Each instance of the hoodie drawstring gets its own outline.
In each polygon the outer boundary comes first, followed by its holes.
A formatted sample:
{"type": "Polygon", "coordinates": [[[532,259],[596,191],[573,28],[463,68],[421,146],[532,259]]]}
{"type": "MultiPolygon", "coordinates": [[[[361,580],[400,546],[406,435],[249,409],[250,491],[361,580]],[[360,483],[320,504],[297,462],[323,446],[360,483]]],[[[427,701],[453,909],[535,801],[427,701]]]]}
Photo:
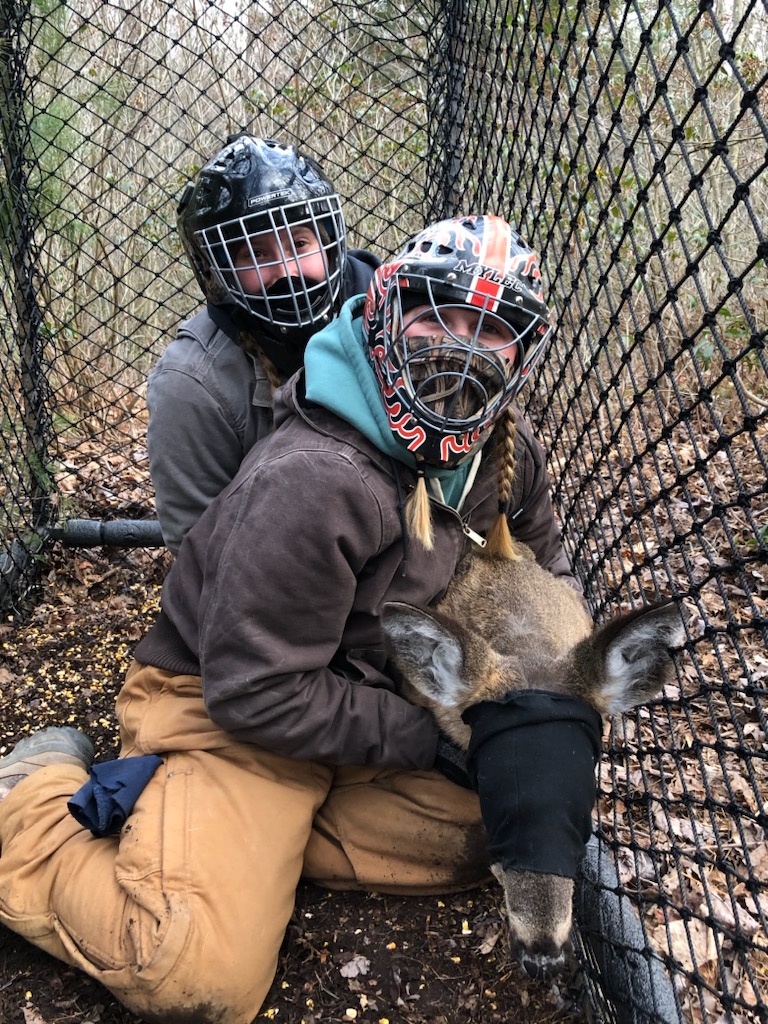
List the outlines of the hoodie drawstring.
{"type": "Polygon", "coordinates": [[[392,469],[395,481],[397,496],[397,506],[399,519],[401,524],[403,555],[403,566],[401,575],[404,579],[407,575],[407,570],[409,550],[409,536],[407,528],[405,509],[405,501],[399,471],[399,466],[396,460],[390,455],[389,459],[392,469]]]}

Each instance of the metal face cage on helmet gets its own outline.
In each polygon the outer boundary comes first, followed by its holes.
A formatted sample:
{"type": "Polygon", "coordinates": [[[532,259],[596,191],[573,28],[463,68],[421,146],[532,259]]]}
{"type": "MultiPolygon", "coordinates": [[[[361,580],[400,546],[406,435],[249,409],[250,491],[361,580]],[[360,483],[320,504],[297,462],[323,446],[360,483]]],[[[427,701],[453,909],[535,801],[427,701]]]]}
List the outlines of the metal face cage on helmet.
{"type": "Polygon", "coordinates": [[[346,254],[346,232],[339,195],[314,161],[299,154],[295,148],[245,134],[233,137],[187,187],[178,207],[178,230],[204,296],[211,304],[226,307],[240,325],[261,331],[270,338],[303,342],[333,317],[341,291],[346,254]]]}
{"type": "Polygon", "coordinates": [[[488,215],[453,219],[430,226],[410,240],[396,259],[378,269],[367,294],[364,316],[370,358],[378,380],[392,433],[419,459],[446,467],[458,464],[483,441],[525,382],[553,331],[549,311],[544,301],[537,256],[503,218],[488,215]]]}

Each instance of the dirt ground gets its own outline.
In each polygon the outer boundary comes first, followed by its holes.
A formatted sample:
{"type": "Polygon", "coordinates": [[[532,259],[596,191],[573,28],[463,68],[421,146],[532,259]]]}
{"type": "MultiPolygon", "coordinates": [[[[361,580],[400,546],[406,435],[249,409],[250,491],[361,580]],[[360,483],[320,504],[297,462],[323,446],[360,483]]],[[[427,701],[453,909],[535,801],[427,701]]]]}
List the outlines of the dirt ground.
{"type": "MultiPolygon", "coordinates": [[[[555,1024],[584,1019],[576,971],[555,982],[531,981],[509,956],[500,908],[500,891],[493,885],[457,896],[402,898],[375,894],[337,893],[302,884],[283,948],[275,981],[256,1020],[303,1024],[319,1022],[374,1024],[555,1024]]],[[[0,624],[0,755],[27,733],[48,724],[74,724],[92,737],[100,760],[114,756],[117,748],[113,704],[134,646],[156,614],[161,582],[169,563],[163,551],[59,550],[43,578],[30,616],[0,624]]],[[[41,952],[0,926],[0,1024],[131,1024],[138,1020],[98,984],[41,952]]]]}

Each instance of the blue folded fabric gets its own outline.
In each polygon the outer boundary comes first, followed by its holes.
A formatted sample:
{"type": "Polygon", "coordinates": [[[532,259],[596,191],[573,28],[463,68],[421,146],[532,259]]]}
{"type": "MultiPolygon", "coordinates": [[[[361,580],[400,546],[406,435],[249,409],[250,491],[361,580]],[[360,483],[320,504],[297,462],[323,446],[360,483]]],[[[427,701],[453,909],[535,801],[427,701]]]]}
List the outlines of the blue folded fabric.
{"type": "Polygon", "coordinates": [[[158,767],[163,763],[161,758],[155,755],[144,755],[95,764],[90,767],[91,779],[78,790],[68,802],[68,809],[79,823],[90,830],[95,837],[100,838],[115,834],[119,831],[130,813],[138,797],[158,767]]]}

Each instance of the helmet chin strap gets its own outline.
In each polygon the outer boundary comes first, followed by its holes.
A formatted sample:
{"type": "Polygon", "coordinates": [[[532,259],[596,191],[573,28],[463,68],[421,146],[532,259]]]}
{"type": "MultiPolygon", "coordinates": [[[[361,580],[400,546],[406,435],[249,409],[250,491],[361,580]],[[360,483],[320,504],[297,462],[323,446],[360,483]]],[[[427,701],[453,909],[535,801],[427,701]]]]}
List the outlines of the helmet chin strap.
{"type": "MultiPolygon", "coordinates": [[[[264,291],[264,297],[258,295],[248,297],[260,304],[264,302],[273,315],[278,314],[288,317],[296,317],[296,306],[308,313],[311,311],[314,291],[316,302],[321,289],[326,287],[326,282],[297,276],[279,278],[264,291]]],[[[289,330],[291,325],[286,325],[289,330]]]]}
{"type": "MultiPolygon", "coordinates": [[[[329,311],[313,323],[303,326],[272,323],[248,313],[239,306],[229,306],[228,310],[237,325],[271,361],[283,376],[290,376],[303,366],[304,350],[311,337],[331,321],[333,312],[329,311]]],[[[295,315],[296,298],[300,307],[309,312],[304,292],[319,288],[323,282],[292,277],[279,280],[266,290],[266,299],[259,297],[257,301],[267,309],[267,300],[273,314],[295,315]]]]}
{"type": "MultiPolygon", "coordinates": [[[[239,308],[232,312],[232,317],[237,325],[255,344],[274,365],[281,374],[286,377],[291,376],[302,367],[306,346],[311,337],[330,322],[331,316],[327,315],[321,322],[301,328],[284,328],[284,334],[281,328],[256,321],[249,317],[239,308]]],[[[246,350],[252,350],[253,346],[245,342],[246,350]]]]}

